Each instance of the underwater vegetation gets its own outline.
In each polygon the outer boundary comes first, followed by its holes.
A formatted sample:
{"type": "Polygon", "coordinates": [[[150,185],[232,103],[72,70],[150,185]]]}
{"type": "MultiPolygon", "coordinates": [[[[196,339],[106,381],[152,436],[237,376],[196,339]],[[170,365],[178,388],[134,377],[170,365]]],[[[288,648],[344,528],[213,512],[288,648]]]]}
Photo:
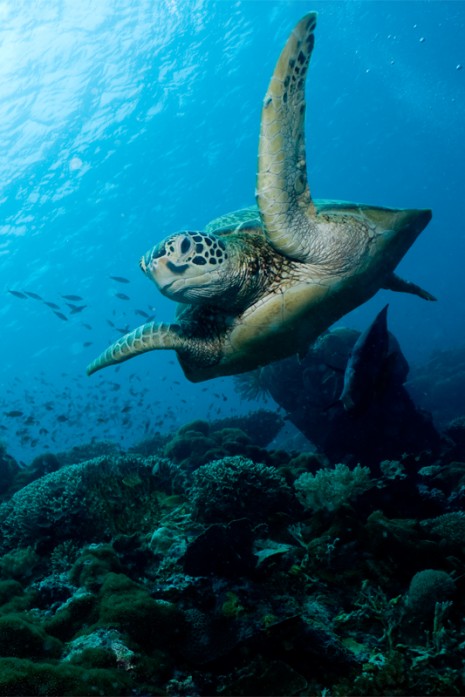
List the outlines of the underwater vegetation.
{"type": "Polygon", "coordinates": [[[393,336],[382,362],[368,370],[370,389],[366,404],[348,410],[339,396],[347,393],[347,366],[352,366],[358,332],[339,328],[323,336],[303,361],[290,359],[242,377],[237,386],[246,394],[266,390],[280,405],[285,417],[265,408],[244,417],[186,423],[175,431],[152,435],[126,452],[105,442],[38,456],[26,468],[0,448],[0,695],[20,695],[451,695],[464,693],[465,600],[463,571],[465,547],[465,413],[442,425],[420,409],[405,388],[409,367],[393,336]],[[275,447],[286,419],[312,440],[308,452],[275,447]],[[377,444],[381,428],[383,418],[389,434],[377,444]]]}

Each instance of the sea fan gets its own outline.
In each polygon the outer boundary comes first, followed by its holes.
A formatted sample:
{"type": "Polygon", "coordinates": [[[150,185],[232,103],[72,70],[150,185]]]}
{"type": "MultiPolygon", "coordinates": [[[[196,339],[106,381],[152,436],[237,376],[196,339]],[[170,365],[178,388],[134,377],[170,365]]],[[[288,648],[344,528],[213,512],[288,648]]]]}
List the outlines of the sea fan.
{"type": "Polygon", "coordinates": [[[234,377],[234,384],[235,390],[239,393],[241,397],[248,401],[260,400],[267,401],[270,396],[269,390],[264,379],[263,369],[261,368],[246,373],[240,374],[234,377]]]}

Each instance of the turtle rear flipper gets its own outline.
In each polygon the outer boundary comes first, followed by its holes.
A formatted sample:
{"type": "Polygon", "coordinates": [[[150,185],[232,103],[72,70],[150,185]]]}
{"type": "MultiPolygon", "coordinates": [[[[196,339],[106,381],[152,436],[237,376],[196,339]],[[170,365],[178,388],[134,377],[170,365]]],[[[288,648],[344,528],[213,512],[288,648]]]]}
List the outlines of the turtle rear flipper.
{"type": "Polygon", "coordinates": [[[123,362],[139,354],[158,349],[173,349],[182,352],[189,351],[189,342],[182,334],[181,327],[176,324],[150,322],[142,325],[131,332],[123,336],[111,345],[96,359],[87,367],[87,374],[90,375],[103,368],[123,362]]]}
{"type": "Polygon", "coordinates": [[[385,289],[400,292],[414,294],[428,301],[437,301],[436,297],[416,284],[405,280],[393,273],[382,287],[385,289]]]}

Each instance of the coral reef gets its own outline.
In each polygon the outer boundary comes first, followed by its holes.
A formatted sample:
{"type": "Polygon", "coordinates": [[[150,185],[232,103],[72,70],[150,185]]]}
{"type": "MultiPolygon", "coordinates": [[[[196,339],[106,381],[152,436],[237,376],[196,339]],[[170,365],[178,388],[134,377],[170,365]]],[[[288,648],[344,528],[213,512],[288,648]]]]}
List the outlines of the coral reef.
{"type": "Polygon", "coordinates": [[[158,508],[152,480],[151,468],[141,459],[134,456],[113,458],[103,456],[80,464],[70,465],[35,480],[17,491],[11,498],[0,506],[0,528],[2,535],[0,550],[5,552],[16,546],[27,546],[40,540],[42,549],[51,549],[64,540],[77,539],[84,541],[99,540],[123,530],[127,533],[140,529],[142,508],[146,529],[156,520],[158,508]]]}
{"type": "MultiPolygon", "coordinates": [[[[463,654],[464,639],[465,462],[460,460],[462,423],[459,419],[438,442],[437,451],[428,450],[430,440],[418,443],[396,457],[374,455],[369,441],[362,441],[367,449],[361,463],[334,459],[332,448],[315,453],[277,451],[265,448],[281,424],[263,411],[255,429],[246,421],[191,422],[172,433],[145,441],[137,452],[104,454],[74,463],[78,453],[38,456],[29,470],[11,464],[5,451],[1,455],[10,473],[0,510],[0,694],[17,695],[292,695],[458,695],[464,693],[463,654]]],[[[336,368],[345,362],[344,332],[323,342],[325,360],[336,368]]],[[[320,388],[335,391],[323,379],[320,388]]]]}
{"type": "MultiPolygon", "coordinates": [[[[269,461],[268,453],[264,448],[256,444],[241,426],[253,433],[253,429],[247,425],[248,419],[226,419],[211,425],[205,421],[195,421],[182,426],[165,444],[161,452],[166,457],[181,465],[185,469],[192,471],[207,463],[227,456],[242,455],[255,461],[269,461]]],[[[266,419],[262,412],[259,416],[259,425],[256,429],[259,433],[258,442],[263,443],[269,441],[278,431],[282,423],[281,419],[266,419]]]]}
{"type": "Polygon", "coordinates": [[[0,497],[7,493],[14,481],[20,471],[20,468],[17,462],[6,452],[6,448],[0,443],[0,497]]]}

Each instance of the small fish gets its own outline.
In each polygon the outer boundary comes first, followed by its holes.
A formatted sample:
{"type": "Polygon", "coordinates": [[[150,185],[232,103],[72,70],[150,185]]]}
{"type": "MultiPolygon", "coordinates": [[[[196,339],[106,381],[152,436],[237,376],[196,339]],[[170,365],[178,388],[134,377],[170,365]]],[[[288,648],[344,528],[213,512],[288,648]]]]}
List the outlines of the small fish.
{"type": "Polygon", "coordinates": [[[63,298],[70,301],[81,301],[84,299],[80,296],[76,295],[62,295],[63,298]]]}
{"type": "Polygon", "coordinates": [[[68,421],[68,417],[65,415],[60,415],[56,417],[56,420],[61,423],[68,421]]]}
{"type": "Polygon", "coordinates": [[[92,345],[94,343],[90,341],[87,341],[83,343],[84,348],[85,347],[88,347],[92,345]]]}
{"type": "Polygon", "coordinates": [[[43,301],[47,306],[53,309],[59,309],[60,306],[55,303],[48,301],[43,301]]]}
{"type": "Polygon", "coordinates": [[[87,305],[78,306],[71,303],[66,303],[66,305],[70,308],[71,312],[71,314],[76,314],[83,311],[87,306],[87,305]]]}
{"type": "Polygon", "coordinates": [[[120,276],[110,276],[111,279],[120,283],[129,283],[130,281],[130,280],[124,277],[120,276]]]}
{"type": "Polygon", "coordinates": [[[130,300],[129,296],[123,293],[116,293],[115,296],[116,297],[122,300],[130,300]]]}
{"type": "Polygon", "coordinates": [[[4,412],[4,415],[8,417],[13,418],[19,417],[24,415],[25,414],[21,411],[17,410],[10,410],[12,411],[4,412]]]}
{"type": "Polygon", "coordinates": [[[113,329],[115,326],[115,325],[112,321],[112,320],[107,319],[106,321],[108,325],[112,327],[113,329]]]}
{"type": "Polygon", "coordinates": [[[136,309],[135,312],[135,314],[143,317],[147,319],[151,316],[146,312],[145,311],[140,309],[136,309]]]}
{"type": "Polygon", "coordinates": [[[117,331],[122,334],[127,334],[130,330],[130,328],[129,327],[121,328],[115,327],[116,331],[117,331]]]}
{"type": "Polygon", "coordinates": [[[53,309],[54,314],[59,318],[64,321],[68,321],[68,318],[61,312],[54,310],[53,309]]]}
{"type": "Polygon", "coordinates": [[[42,300],[42,297],[36,293],[28,291],[24,291],[25,294],[30,297],[37,300],[42,300]]]}
{"type": "Polygon", "coordinates": [[[92,330],[92,326],[89,324],[81,322],[82,326],[88,330],[92,330]]]}
{"type": "Polygon", "coordinates": [[[27,299],[28,297],[25,293],[18,291],[12,290],[8,290],[9,293],[18,298],[23,299],[27,299]]]}

